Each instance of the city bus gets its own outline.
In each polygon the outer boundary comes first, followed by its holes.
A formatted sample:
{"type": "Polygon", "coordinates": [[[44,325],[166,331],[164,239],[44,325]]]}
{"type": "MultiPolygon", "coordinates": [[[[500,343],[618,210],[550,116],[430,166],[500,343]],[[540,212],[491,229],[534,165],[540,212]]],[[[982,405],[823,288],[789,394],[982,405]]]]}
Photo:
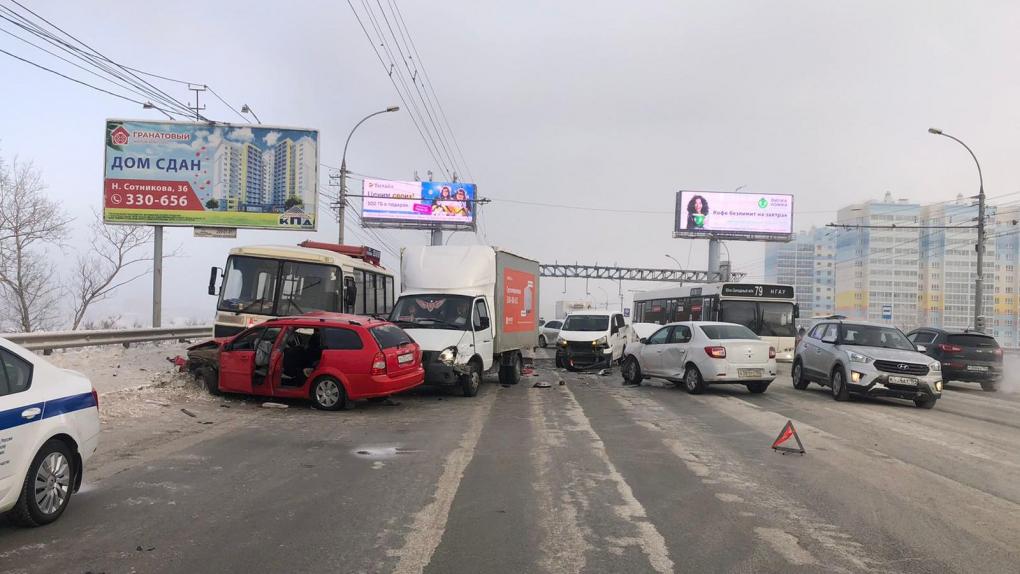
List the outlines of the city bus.
{"type": "Polygon", "coordinates": [[[792,361],[794,352],[797,329],[795,321],[798,315],[793,286],[785,285],[741,283],[713,283],[694,286],[687,286],[636,293],[634,297],[634,322],[663,324],[679,321],[722,321],[745,325],[777,349],[777,360],[792,361]]]}
{"type": "Polygon", "coordinates": [[[208,294],[218,296],[214,333],[216,337],[228,336],[273,317],[300,315],[314,311],[349,313],[361,315],[386,315],[391,311],[396,293],[393,273],[380,265],[380,251],[371,248],[306,241],[296,246],[245,246],[231,249],[224,268],[212,267],[210,275],[208,294]]]}

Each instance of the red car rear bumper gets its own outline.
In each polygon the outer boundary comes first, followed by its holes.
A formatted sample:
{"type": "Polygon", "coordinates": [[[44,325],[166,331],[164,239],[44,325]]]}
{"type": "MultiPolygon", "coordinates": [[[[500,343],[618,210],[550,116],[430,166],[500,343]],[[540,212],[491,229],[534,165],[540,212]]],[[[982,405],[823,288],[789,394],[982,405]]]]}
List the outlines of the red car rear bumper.
{"type": "Polygon", "coordinates": [[[424,371],[422,367],[404,374],[396,376],[386,375],[379,375],[370,377],[371,381],[368,385],[364,385],[361,393],[348,395],[352,399],[363,399],[386,396],[405,391],[420,385],[424,382],[424,371]]]}

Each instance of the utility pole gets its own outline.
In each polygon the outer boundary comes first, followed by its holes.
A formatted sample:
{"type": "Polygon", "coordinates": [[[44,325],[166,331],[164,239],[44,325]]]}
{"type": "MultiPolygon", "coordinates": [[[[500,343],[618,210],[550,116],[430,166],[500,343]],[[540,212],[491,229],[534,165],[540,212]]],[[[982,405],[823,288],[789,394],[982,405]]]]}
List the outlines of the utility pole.
{"type": "MultiPolygon", "coordinates": [[[[435,227],[431,230],[430,239],[430,245],[435,246],[443,246],[443,232],[441,228],[437,222],[435,227]]],[[[432,182],[433,173],[430,171],[428,171],[428,181],[432,182]]]]}

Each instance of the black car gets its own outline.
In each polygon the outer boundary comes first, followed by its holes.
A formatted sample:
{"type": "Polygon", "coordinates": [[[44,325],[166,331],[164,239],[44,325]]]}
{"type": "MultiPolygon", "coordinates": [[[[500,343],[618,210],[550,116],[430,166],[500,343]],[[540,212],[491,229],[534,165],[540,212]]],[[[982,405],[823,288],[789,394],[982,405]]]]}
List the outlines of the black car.
{"type": "Polygon", "coordinates": [[[1003,373],[1003,352],[993,336],[974,330],[960,329],[921,328],[908,333],[908,339],[914,343],[920,351],[938,360],[942,366],[943,382],[955,381],[980,383],[984,391],[995,391],[1003,373]]]}

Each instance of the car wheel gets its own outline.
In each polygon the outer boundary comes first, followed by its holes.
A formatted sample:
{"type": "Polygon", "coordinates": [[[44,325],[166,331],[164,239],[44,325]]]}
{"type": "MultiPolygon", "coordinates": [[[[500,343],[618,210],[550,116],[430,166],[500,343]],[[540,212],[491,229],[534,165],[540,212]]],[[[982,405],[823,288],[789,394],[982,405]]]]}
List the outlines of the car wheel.
{"type": "Polygon", "coordinates": [[[926,409],[933,409],[937,401],[936,397],[928,397],[923,399],[915,399],[914,403],[917,408],[926,409]]]}
{"type": "Polygon", "coordinates": [[[696,395],[703,393],[706,387],[702,375],[696,366],[689,364],[685,371],[684,382],[685,390],[690,394],[696,395]]]}
{"type": "Polygon", "coordinates": [[[323,377],[316,380],[311,389],[311,397],[316,407],[325,410],[335,411],[346,407],[348,402],[343,385],[337,379],[330,377],[323,377]]]}
{"type": "Polygon", "coordinates": [[[769,383],[758,381],[760,382],[753,382],[746,385],[749,391],[754,394],[762,394],[768,389],[769,383]]]}
{"type": "Polygon", "coordinates": [[[482,379],[481,368],[477,363],[471,363],[469,366],[469,373],[461,376],[461,389],[464,397],[473,397],[477,395],[481,384],[482,379]]]}
{"type": "Polygon", "coordinates": [[[846,383],[845,373],[842,367],[837,367],[833,372],[831,376],[831,386],[833,397],[836,401],[847,401],[849,398],[849,389],[846,383]]]}
{"type": "Polygon", "coordinates": [[[640,366],[636,358],[631,356],[624,360],[621,371],[625,382],[626,383],[634,385],[640,385],[643,377],[641,371],[640,366]]]}
{"type": "Polygon", "coordinates": [[[15,522],[24,526],[39,526],[51,523],[59,518],[65,510],[72,494],[75,470],[72,463],[74,457],[65,443],[59,440],[51,439],[42,446],[34,458],[23,483],[20,497],[16,505],[11,511],[11,516],[15,522]]]}
{"type": "Polygon", "coordinates": [[[803,376],[803,370],[802,363],[799,361],[794,363],[792,374],[793,387],[798,390],[803,390],[807,388],[810,382],[803,376]]]}
{"type": "Polygon", "coordinates": [[[538,339],[538,343],[541,348],[546,348],[548,345],[547,341],[544,335],[540,335],[538,339]]]}
{"type": "Polygon", "coordinates": [[[218,372],[210,368],[204,368],[199,373],[199,378],[210,395],[217,396],[222,395],[222,391],[219,389],[218,378],[218,372]]]}
{"type": "Polygon", "coordinates": [[[522,366],[521,357],[515,353],[511,358],[511,364],[501,366],[499,372],[499,380],[501,384],[517,385],[520,381],[522,376],[522,366]]]}
{"type": "Polygon", "coordinates": [[[988,392],[996,392],[998,389],[998,385],[997,381],[982,381],[980,384],[983,391],[988,392]]]}

